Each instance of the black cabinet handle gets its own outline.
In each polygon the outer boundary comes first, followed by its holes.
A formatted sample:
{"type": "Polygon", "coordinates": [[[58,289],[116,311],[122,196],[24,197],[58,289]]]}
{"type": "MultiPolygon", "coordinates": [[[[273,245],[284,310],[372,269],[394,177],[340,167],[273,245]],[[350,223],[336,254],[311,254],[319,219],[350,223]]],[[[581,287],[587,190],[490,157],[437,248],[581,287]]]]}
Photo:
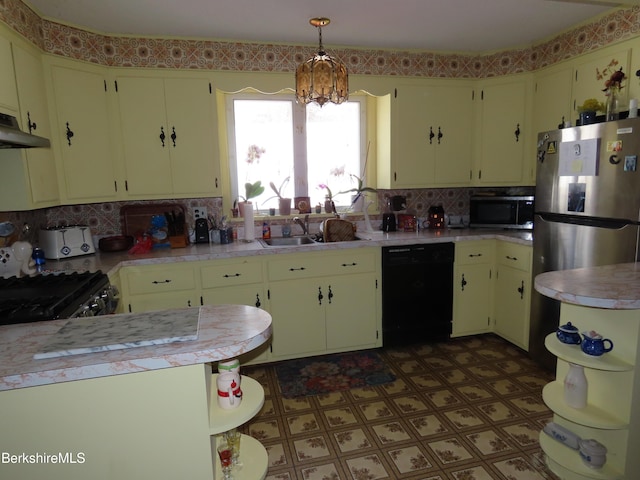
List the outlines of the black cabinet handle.
{"type": "Polygon", "coordinates": [[[429,143],[432,144],[433,139],[435,136],[434,132],[433,131],[432,127],[430,127],[429,139],[429,143]]]}
{"type": "Polygon", "coordinates": [[[438,127],[438,137],[437,135],[438,140],[438,144],[442,143],[441,142],[442,137],[443,139],[443,133],[442,135],[441,129],[442,128],[438,127]]]}
{"type": "Polygon", "coordinates": [[[342,267],[346,267],[357,266],[357,263],[355,262],[353,262],[349,264],[342,263],[344,264],[341,264],[342,267]]]}
{"type": "Polygon", "coordinates": [[[329,304],[333,303],[332,302],[332,299],[334,295],[333,296],[332,290],[330,284],[328,287],[328,294],[329,304]]]}
{"type": "Polygon", "coordinates": [[[295,268],[296,267],[292,267],[288,270],[293,271],[301,271],[305,270],[305,267],[301,267],[295,268]]]}
{"type": "Polygon", "coordinates": [[[504,257],[509,260],[517,261],[517,257],[514,257],[507,255],[504,257]]]}
{"type": "Polygon", "coordinates": [[[171,137],[174,149],[176,146],[176,140],[177,136],[175,131],[175,127],[172,127],[172,132],[171,137]]]}
{"type": "Polygon", "coordinates": [[[227,274],[223,275],[223,278],[227,278],[238,277],[242,275],[240,273],[236,273],[234,274],[227,274]]]}
{"type": "Polygon", "coordinates": [[[467,285],[467,282],[465,278],[464,279],[464,274],[462,274],[461,286],[461,290],[464,291],[465,286],[467,285]]]}
{"type": "Polygon", "coordinates": [[[69,124],[67,121],[66,126],[66,135],[67,141],[69,146],[71,146],[71,139],[74,135],[74,132],[70,129],[69,124]]]}
{"type": "Polygon", "coordinates": [[[519,140],[520,133],[521,133],[519,124],[518,122],[517,127],[514,133],[516,138],[516,142],[520,141],[519,140]]]}
{"type": "Polygon", "coordinates": [[[261,303],[259,295],[260,294],[256,294],[256,300],[255,305],[258,309],[261,305],[261,303]]]}
{"type": "Polygon", "coordinates": [[[521,286],[517,289],[520,294],[520,298],[523,299],[524,293],[524,281],[522,281],[521,284],[521,286]]]}
{"type": "Polygon", "coordinates": [[[30,112],[27,112],[28,126],[29,133],[31,134],[32,132],[33,131],[37,129],[37,127],[36,123],[31,121],[30,114],[30,112]]]}
{"type": "Polygon", "coordinates": [[[161,125],[160,131],[161,129],[161,132],[159,136],[163,149],[165,146],[165,140],[166,136],[164,132],[164,129],[161,125]]]}
{"type": "Polygon", "coordinates": [[[150,283],[156,284],[169,283],[173,280],[167,279],[163,281],[153,281],[150,283]]]}
{"type": "Polygon", "coordinates": [[[319,305],[322,305],[322,301],[324,297],[323,297],[321,289],[321,287],[318,287],[318,297],[319,305]]]}

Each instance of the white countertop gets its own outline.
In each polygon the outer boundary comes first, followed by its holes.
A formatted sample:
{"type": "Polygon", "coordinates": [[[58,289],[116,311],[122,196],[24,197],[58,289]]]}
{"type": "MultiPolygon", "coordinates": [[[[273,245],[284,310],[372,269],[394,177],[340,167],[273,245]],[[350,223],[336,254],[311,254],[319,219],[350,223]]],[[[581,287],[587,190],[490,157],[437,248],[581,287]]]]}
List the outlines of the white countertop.
{"type": "MultiPolygon", "coordinates": [[[[197,340],[187,340],[178,342],[41,359],[34,359],[34,355],[43,351],[57,332],[67,324],[70,320],[60,320],[23,324],[0,326],[0,391],[56,383],[218,361],[235,357],[259,347],[271,337],[271,316],[263,310],[254,307],[235,305],[222,305],[185,309],[165,310],[156,314],[167,324],[194,311],[199,311],[199,323],[197,340]]],[[[113,323],[121,319],[123,332],[135,330],[136,322],[154,315],[153,311],[143,314],[126,314],[110,317],[113,323]]]]}
{"type": "Polygon", "coordinates": [[[640,309],[640,263],[628,263],[623,264],[584,268],[560,271],[548,272],[536,276],[534,283],[534,288],[543,295],[567,303],[590,307],[608,309],[640,309]]]}
{"type": "Polygon", "coordinates": [[[423,243],[456,242],[489,239],[498,239],[526,245],[532,245],[532,231],[475,229],[460,229],[424,230],[418,232],[399,232],[385,233],[380,231],[370,232],[357,232],[361,240],[350,242],[319,243],[314,245],[267,247],[257,239],[251,242],[239,240],[229,244],[196,244],[174,249],[162,249],[145,254],[130,255],[126,252],[104,253],[100,252],[90,255],[63,260],[47,260],[46,268],[51,270],[90,271],[100,270],[108,274],[116,274],[120,267],[139,265],[161,264],[188,261],[199,261],[247,256],[280,254],[308,251],[336,250],[372,246],[377,247],[423,243]]]}

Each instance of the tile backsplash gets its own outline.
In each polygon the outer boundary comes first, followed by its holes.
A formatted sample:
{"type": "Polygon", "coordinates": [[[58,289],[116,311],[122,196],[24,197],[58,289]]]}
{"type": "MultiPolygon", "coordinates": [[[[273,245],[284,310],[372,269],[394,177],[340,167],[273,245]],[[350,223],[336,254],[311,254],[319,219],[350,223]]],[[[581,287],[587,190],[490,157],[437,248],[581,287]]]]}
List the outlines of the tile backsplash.
{"type": "MultiPolygon", "coordinates": [[[[178,203],[184,207],[189,225],[193,226],[192,207],[205,206],[209,214],[218,218],[229,213],[223,211],[222,198],[173,199],[150,201],[116,202],[63,206],[24,212],[0,212],[0,221],[10,221],[20,228],[25,223],[30,225],[35,232],[42,227],[61,225],[89,225],[94,236],[117,235],[122,233],[120,210],[124,205],[158,203],[178,203]]],[[[406,212],[425,218],[431,205],[442,205],[446,213],[452,215],[467,215],[469,210],[469,197],[475,193],[496,190],[512,193],[522,193],[533,194],[533,187],[517,187],[512,189],[506,188],[495,189],[489,188],[453,188],[397,190],[379,190],[377,194],[378,212],[385,212],[388,197],[399,195],[405,196],[407,201],[406,212]]],[[[374,228],[380,215],[371,215],[374,228]]],[[[37,236],[30,241],[36,243],[37,236]]]]}

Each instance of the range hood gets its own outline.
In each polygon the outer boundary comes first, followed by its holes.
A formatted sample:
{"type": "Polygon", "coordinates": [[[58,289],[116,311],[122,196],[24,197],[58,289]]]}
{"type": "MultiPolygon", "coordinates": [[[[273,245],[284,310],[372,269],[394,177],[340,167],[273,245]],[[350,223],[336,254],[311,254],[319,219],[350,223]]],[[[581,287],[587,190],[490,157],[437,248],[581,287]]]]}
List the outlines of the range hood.
{"type": "Polygon", "coordinates": [[[48,139],[27,133],[21,131],[18,125],[17,119],[13,116],[4,113],[0,113],[0,149],[5,148],[21,148],[44,147],[50,147],[50,142],[48,139]]]}

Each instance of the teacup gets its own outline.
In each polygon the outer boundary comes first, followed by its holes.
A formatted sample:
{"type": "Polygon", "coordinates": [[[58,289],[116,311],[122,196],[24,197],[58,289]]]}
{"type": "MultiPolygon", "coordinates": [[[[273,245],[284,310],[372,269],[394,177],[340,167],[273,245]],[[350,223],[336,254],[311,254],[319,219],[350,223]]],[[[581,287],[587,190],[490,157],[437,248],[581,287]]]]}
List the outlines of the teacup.
{"type": "Polygon", "coordinates": [[[593,331],[583,332],[583,339],[581,344],[581,348],[584,353],[593,356],[600,356],[605,353],[610,352],[613,348],[613,343],[610,339],[605,339],[599,334],[593,331]],[[607,342],[609,345],[607,348],[605,345],[607,342]]]}

